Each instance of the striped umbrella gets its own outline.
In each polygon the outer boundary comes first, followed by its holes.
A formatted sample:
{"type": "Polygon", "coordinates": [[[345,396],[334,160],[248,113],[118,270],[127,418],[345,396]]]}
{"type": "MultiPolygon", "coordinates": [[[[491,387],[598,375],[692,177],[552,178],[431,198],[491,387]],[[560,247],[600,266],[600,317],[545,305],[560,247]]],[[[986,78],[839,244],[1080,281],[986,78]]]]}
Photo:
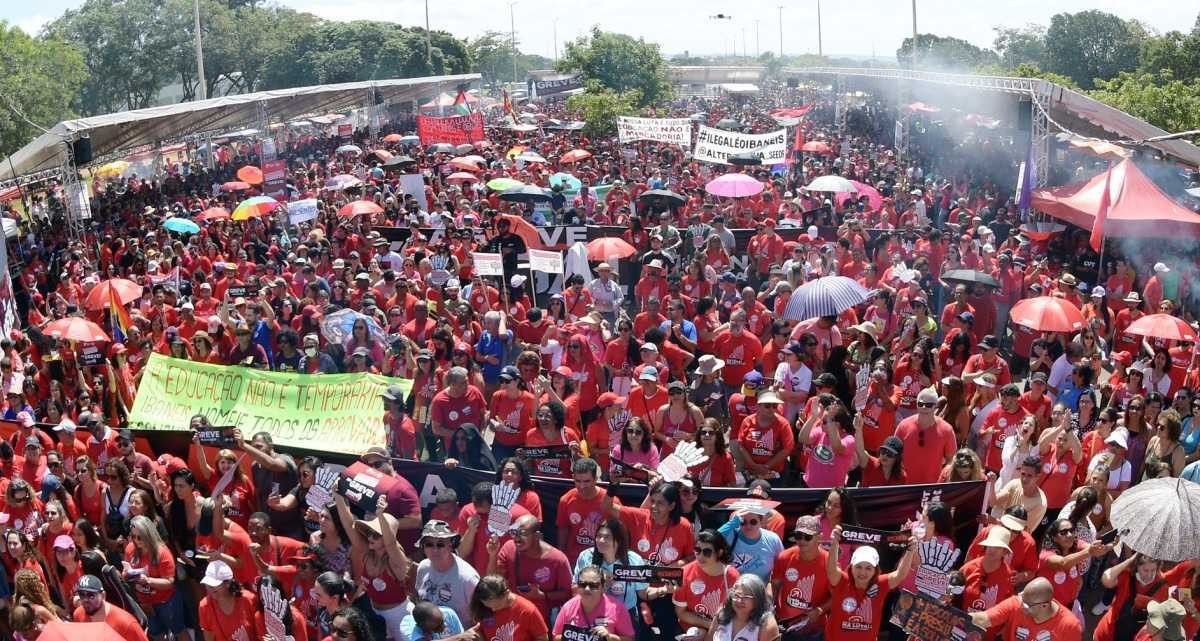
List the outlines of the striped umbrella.
{"type": "Polygon", "coordinates": [[[269,213],[279,206],[280,203],[273,198],[266,196],[256,196],[242,201],[231,214],[231,220],[245,220],[249,218],[256,217],[269,213]]]}
{"type": "Polygon", "coordinates": [[[1111,522],[1118,532],[1122,543],[1150,558],[1168,561],[1184,561],[1200,557],[1200,538],[1194,535],[1200,528],[1200,485],[1178,478],[1159,478],[1144,481],[1121,494],[1111,507],[1111,522]]]}
{"type": "Polygon", "coordinates": [[[829,316],[836,316],[845,310],[860,304],[867,300],[869,291],[853,279],[841,276],[828,276],[813,280],[803,285],[794,292],[788,302],[783,314],[785,320],[802,321],[816,317],[829,316]]]}

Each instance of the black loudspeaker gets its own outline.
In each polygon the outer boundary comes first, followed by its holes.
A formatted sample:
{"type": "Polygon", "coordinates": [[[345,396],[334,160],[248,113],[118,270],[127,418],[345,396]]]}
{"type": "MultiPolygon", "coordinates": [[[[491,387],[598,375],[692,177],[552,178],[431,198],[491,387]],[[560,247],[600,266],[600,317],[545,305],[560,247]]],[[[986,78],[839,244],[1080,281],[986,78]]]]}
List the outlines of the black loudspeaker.
{"type": "Polygon", "coordinates": [[[791,77],[786,80],[787,88],[797,88],[799,83],[798,78],[791,77]]]}
{"type": "Polygon", "coordinates": [[[1032,110],[1034,107],[1031,100],[1027,99],[1022,99],[1018,101],[1017,110],[1017,128],[1019,132],[1032,133],[1032,110]]]}
{"type": "Polygon", "coordinates": [[[77,140],[72,143],[72,152],[76,166],[81,167],[91,162],[92,158],[92,147],[89,137],[84,137],[77,140]]]}

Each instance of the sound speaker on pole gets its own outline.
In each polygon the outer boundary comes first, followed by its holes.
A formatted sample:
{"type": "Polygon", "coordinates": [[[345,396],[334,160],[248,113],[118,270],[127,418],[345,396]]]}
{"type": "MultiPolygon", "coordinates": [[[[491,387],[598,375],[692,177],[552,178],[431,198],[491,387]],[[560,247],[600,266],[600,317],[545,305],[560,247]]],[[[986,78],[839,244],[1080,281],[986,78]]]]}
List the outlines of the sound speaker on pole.
{"type": "Polygon", "coordinates": [[[72,142],[72,153],[77,167],[81,167],[91,162],[92,158],[92,149],[90,137],[84,137],[72,142]]]}

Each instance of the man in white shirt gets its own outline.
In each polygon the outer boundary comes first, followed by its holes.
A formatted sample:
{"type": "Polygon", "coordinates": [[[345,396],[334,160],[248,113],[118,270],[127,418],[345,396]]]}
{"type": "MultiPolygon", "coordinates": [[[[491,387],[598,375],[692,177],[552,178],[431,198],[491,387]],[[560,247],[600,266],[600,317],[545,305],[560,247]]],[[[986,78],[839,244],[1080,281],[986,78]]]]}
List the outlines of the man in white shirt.
{"type": "Polygon", "coordinates": [[[610,327],[615,327],[618,311],[623,303],[624,295],[620,284],[612,279],[612,267],[607,263],[601,263],[596,267],[599,276],[586,285],[592,297],[594,310],[599,312],[608,323],[610,327]]]}

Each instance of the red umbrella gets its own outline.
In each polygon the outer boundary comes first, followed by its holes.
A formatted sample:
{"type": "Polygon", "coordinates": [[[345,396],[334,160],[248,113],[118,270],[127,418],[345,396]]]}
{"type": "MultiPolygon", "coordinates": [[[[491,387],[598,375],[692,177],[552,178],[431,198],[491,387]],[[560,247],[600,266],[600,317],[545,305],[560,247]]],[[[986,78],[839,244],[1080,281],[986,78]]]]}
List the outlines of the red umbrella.
{"type": "Polygon", "coordinates": [[[397,143],[401,141],[402,137],[400,134],[396,133],[386,135],[382,140],[387,143],[397,143]]]}
{"type": "Polygon", "coordinates": [[[446,182],[474,182],[479,180],[479,178],[473,174],[468,172],[455,172],[446,178],[446,182]]]}
{"type": "Polygon", "coordinates": [[[237,176],[240,180],[252,185],[261,184],[264,179],[263,173],[261,169],[255,166],[248,165],[241,168],[237,172],[237,176]]]}
{"type": "Polygon", "coordinates": [[[225,192],[249,190],[251,186],[245,182],[239,181],[231,181],[222,184],[221,189],[225,192]]]}
{"type": "Polygon", "coordinates": [[[828,154],[831,153],[830,147],[826,143],[819,141],[811,141],[805,143],[801,148],[802,151],[812,153],[828,154]]]}
{"type": "Polygon", "coordinates": [[[588,259],[592,261],[605,261],[613,259],[622,259],[634,255],[637,251],[635,247],[624,240],[616,237],[601,237],[586,243],[588,259]]]}
{"type": "Polygon", "coordinates": [[[338,211],[338,216],[349,217],[382,213],[384,210],[372,201],[362,200],[356,200],[341,207],[338,211]]]}
{"type": "Polygon", "coordinates": [[[510,231],[523,239],[527,248],[534,249],[542,249],[545,247],[542,242],[537,229],[530,223],[520,216],[512,215],[502,215],[501,219],[510,222],[510,231]]]}
{"type": "Polygon", "coordinates": [[[466,158],[460,157],[451,160],[448,164],[452,167],[461,171],[478,172],[482,170],[482,167],[474,161],[466,158]]]}
{"type": "Polygon", "coordinates": [[[387,150],[381,149],[375,149],[370,153],[375,157],[381,161],[386,161],[392,158],[393,154],[387,150]]]}
{"type": "Polygon", "coordinates": [[[1039,331],[1070,333],[1082,329],[1085,323],[1082,313],[1075,305],[1065,299],[1051,296],[1040,296],[1021,300],[1014,305],[1010,312],[1010,319],[1016,324],[1039,331]]]}
{"type": "Polygon", "coordinates": [[[568,152],[560,156],[560,161],[564,163],[572,163],[592,157],[592,154],[585,150],[577,149],[568,152]]]}
{"type": "Polygon", "coordinates": [[[211,207],[206,209],[196,216],[196,220],[203,221],[229,219],[231,215],[229,211],[222,207],[211,207]]]}
{"type": "Polygon", "coordinates": [[[1136,320],[1126,329],[1127,333],[1131,334],[1185,342],[1196,342],[1197,336],[1192,327],[1179,318],[1168,314],[1159,313],[1144,316],[1136,320]]]}
{"type": "Polygon", "coordinates": [[[44,333],[53,336],[64,339],[80,342],[107,342],[111,340],[98,325],[81,317],[69,317],[53,321],[44,328],[44,333]]]}
{"type": "Polygon", "coordinates": [[[110,292],[114,292],[119,303],[123,305],[136,300],[142,295],[143,288],[133,281],[119,278],[114,278],[100,283],[90,290],[84,302],[84,308],[91,310],[98,310],[107,308],[110,303],[110,292]]]}

